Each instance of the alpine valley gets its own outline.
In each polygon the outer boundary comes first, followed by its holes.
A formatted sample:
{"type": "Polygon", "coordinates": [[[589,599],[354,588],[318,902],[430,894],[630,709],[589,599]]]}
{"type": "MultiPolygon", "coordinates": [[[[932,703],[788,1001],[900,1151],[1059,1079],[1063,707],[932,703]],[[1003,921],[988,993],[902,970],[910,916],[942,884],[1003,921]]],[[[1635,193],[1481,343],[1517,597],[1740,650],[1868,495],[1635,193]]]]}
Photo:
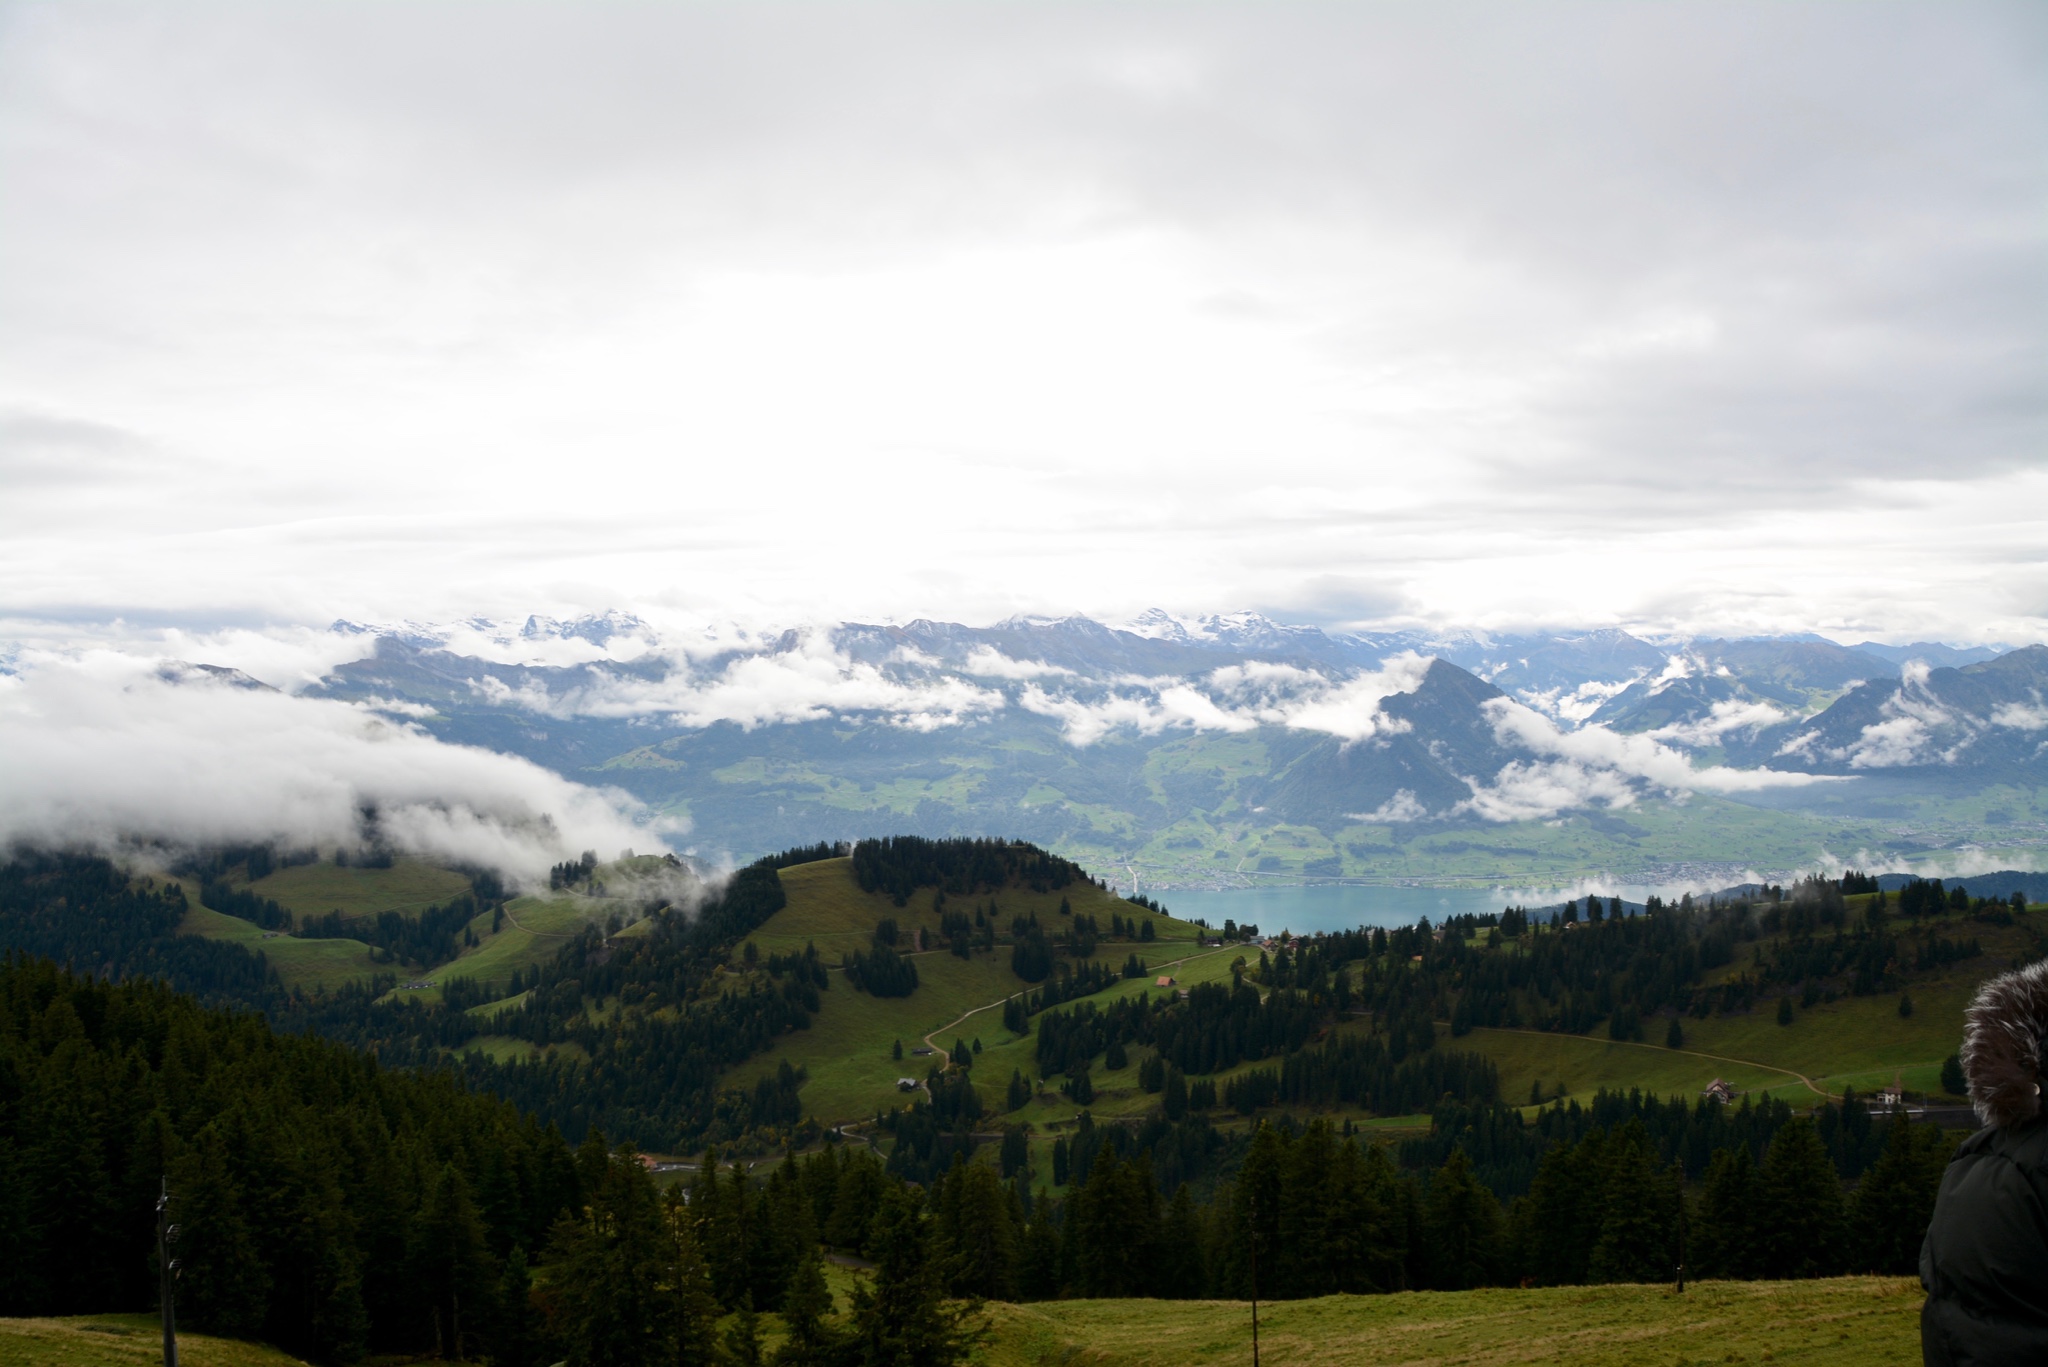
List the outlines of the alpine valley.
{"type": "Polygon", "coordinates": [[[688,820],[697,852],[744,858],[822,836],[1005,834],[1167,889],[1342,878],[1446,883],[1701,882],[1836,863],[1958,871],[2033,866],[2048,838],[2048,649],[1835,643],[1818,637],[1645,640],[1615,629],[1576,634],[1339,634],[1247,613],[1186,619],[1155,610],[1116,627],[1085,618],[1012,619],[985,628],[925,620],[756,633],[738,629],[663,631],[630,614],[430,626],[334,624],[363,648],[310,691],[389,710],[444,740],[518,754],[581,782],[621,789],[656,811],[688,820]]]}

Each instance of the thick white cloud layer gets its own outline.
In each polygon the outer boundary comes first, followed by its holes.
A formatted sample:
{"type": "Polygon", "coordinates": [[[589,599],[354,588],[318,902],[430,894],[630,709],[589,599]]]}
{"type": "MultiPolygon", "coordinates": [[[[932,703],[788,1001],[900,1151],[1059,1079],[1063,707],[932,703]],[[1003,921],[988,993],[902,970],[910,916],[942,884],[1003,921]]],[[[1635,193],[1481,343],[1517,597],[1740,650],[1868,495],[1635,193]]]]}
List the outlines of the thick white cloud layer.
{"type": "Polygon", "coordinates": [[[237,842],[274,842],[285,847],[360,847],[371,839],[399,852],[498,869],[522,881],[544,880],[548,865],[592,848],[608,859],[624,848],[657,846],[664,827],[639,824],[630,799],[581,786],[516,757],[442,743],[406,723],[348,703],[306,698],[126,654],[97,651],[69,657],[31,655],[0,682],[0,843],[122,851],[151,846],[185,847],[237,842]]]}
{"type": "Polygon", "coordinates": [[[1494,774],[1465,776],[1472,795],[1442,812],[1432,813],[1405,789],[1374,812],[1356,815],[1366,822],[1404,822],[1436,817],[1470,816],[1499,823],[1549,819],[1571,811],[1592,807],[1616,809],[1634,805],[1645,793],[1743,792],[1842,780],[1777,770],[1695,765],[1688,756],[1661,743],[1660,734],[1627,735],[1596,725],[1565,731],[1541,713],[1513,699],[1498,698],[1482,703],[1500,743],[1533,750],[1541,759],[1511,761],[1494,774]]]}
{"type": "MultiPolygon", "coordinates": [[[[784,621],[1261,605],[1328,622],[1613,623],[1704,633],[1814,630],[1847,638],[2035,639],[2048,624],[2048,405],[2048,248],[2048,10],[2027,0],[1900,3],[826,5],[82,5],[55,0],[0,9],[0,180],[9,190],[0,279],[0,615],[218,623],[584,611],[602,602],[784,621]]],[[[600,658],[588,642],[544,637],[505,651],[555,664],[600,658]]]]}

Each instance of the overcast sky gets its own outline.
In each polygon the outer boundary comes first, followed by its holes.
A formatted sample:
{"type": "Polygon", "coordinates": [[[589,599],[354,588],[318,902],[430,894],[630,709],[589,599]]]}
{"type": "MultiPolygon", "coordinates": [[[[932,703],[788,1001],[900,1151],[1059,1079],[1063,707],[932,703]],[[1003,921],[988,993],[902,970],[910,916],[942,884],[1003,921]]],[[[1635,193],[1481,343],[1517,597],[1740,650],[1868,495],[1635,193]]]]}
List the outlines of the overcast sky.
{"type": "Polygon", "coordinates": [[[2048,12],[2037,3],[931,5],[65,4],[0,7],[0,617],[224,624],[635,609],[754,621],[1259,608],[1325,624],[1570,625],[2024,642],[2048,634],[2048,12]]]}

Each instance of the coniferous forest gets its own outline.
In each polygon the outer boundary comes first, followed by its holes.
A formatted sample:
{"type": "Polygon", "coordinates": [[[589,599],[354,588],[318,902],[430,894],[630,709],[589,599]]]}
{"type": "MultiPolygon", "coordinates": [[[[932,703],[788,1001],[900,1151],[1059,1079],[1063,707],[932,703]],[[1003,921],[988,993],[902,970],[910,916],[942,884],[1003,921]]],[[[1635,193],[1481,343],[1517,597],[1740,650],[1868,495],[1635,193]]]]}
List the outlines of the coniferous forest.
{"type": "MultiPolygon", "coordinates": [[[[974,1336],[973,1300],[1115,1296],[1291,1298],[1341,1292],[1669,1279],[1681,1260],[1695,1276],[1763,1278],[1911,1271],[1952,1141],[1936,1128],[1876,1115],[1852,1093],[1804,1113],[1778,1101],[1729,1105],[1610,1093],[1524,1110],[1503,1097],[1491,1063],[1456,1046],[1472,1025],[1511,1020],[1566,1030],[1732,1008],[1728,989],[1699,989],[1701,965],[1729,962],[1766,922],[1796,929],[1745,981],[1797,981],[1820,960],[1879,983],[1900,956],[1881,913],[1849,926],[1835,884],[1739,907],[1668,908],[1637,918],[1588,902],[1586,920],[1539,926],[1518,912],[1452,925],[1318,937],[1248,959],[1233,982],[1098,1004],[1086,998],[1117,977],[1023,972],[1006,1024],[1034,1038],[1038,1081],[1012,1076],[1008,1109],[1052,1079],[1085,1108],[1092,1060],[1145,1052],[1136,1077],[1158,1105],[1137,1120],[1082,1117],[1033,1182],[1025,1136],[976,1093],[967,1045],[861,1138],[824,1132],[803,1117],[801,1073],[785,1065],[746,1090],[721,1086],[723,1071],[811,1020],[824,990],[890,992],[908,967],[884,921],[852,982],[833,988],[814,951],[777,957],[741,991],[705,991],[708,976],[785,901],[776,870],[840,852],[820,845],[745,868],[692,917],[657,916],[641,936],[582,935],[531,976],[493,1031],[576,1051],[508,1066],[462,1048],[476,1032],[463,1004],[380,1003],[388,980],[325,995],[286,990],[258,953],[172,933],[187,908],[176,884],[131,879],[101,859],[34,856],[0,868],[0,923],[10,955],[0,973],[0,1315],[146,1309],[154,1302],[153,1203],[161,1181],[172,1191],[184,1321],[196,1328],[261,1338],[323,1364],[390,1352],[575,1367],[709,1360],[719,1316],[780,1313],[790,1362],[952,1362],[974,1336]],[[1329,1106],[1432,1115],[1428,1134],[1390,1147],[1312,1113],[1329,1106]],[[882,1269],[842,1314],[827,1314],[821,1258],[860,1258],[882,1269]],[[689,1180],[660,1190],[633,1145],[702,1154],[689,1180]],[[647,1007],[608,1024],[582,1011],[586,998],[647,1007]],[[1340,1012],[1371,1017],[1371,1034],[1327,1032],[1340,1012]],[[1507,959],[1484,950],[1524,936],[1529,952],[1507,959]]],[[[994,853],[988,842],[897,842],[864,868],[871,888],[901,898],[929,886],[971,898],[1017,878],[1057,891],[1079,874],[1060,860],[994,853]]],[[[1026,925],[1014,941],[1050,958],[1060,951],[1026,925]]]]}

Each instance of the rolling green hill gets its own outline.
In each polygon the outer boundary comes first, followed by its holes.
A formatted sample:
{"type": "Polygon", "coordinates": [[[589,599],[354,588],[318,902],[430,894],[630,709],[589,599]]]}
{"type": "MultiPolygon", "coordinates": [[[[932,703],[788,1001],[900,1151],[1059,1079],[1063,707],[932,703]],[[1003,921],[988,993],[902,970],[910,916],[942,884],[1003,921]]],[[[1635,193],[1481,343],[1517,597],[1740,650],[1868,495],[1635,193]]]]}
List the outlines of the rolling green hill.
{"type": "MultiPolygon", "coordinates": [[[[808,1027],[778,1037],[720,1074],[716,1085],[745,1093],[789,1066],[801,1072],[801,1112],[821,1125],[858,1125],[924,1095],[906,1095],[901,1081],[921,1082],[957,1041],[976,1046],[969,1075],[982,1103],[981,1133],[1019,1124],[1029,1127],[1038,1181],[1050,1178],[1045,1152],[1056,1137],[1072,1135],[1083,1109],[1102,1122],[1155,1113],[1160,1097],[1138,1086],[1152,1047],[1134,1043],[1118,1070],[1098,1051],[1089,1069],[1095,1094],[1085,1108],[1042,1077],[1035,1031],[1016,1035],[1004,1025],[1004,1002],[1029,987],[1010,969],[1010,921],[1023,915],[1056,932],[1074,916],[1092,917],[1105,933],[1088,962],[1114,973],[1135,953],[1147,971],[1081,1000],[1097,1010],[1144,992],[1161,997],[1156,977],[1170,974],[1176,991],[1204,982],[1228,982],[1241,955],[1258,964],[1258,946],[1206,947],[1196,926],[1133,904],[1085,879],[1053,892],[1011,884],[997,894],[952,900],[948,911],[994,912],[995,943],[961,956],[945,948],[932,888],[896,899],[859,888],[848,857],[794,864],[778,871],[784,905],[737,944],[703,989],[713,995],[776,990],[767,961],[815,949],[829,973],[808,1027]],[[868,947],[882,922],[893,921],[920,983],[907,997],[878,996],[852,988],[842,964],[868,947]],[[1029,1081],[1032,1098],[1018,1110],[1006,1109],[1013,1073],[1029,1081]],[[1131,938],[1109,937],[1113,917],[1128,922],[1131,938]]],[[[1962,1009],[1982,977],[2037,953],[2048,919],[2036,910],[2007,925],[1948,910],[1916,919],[1893,918],[1900,950],[1889,987],[1873,995],[1851,995],[1842,981],[1819,984],[1811,1001],[1795,995],[1791,1022],[1779,1024],[1776,1007],[1787,985],[1763,983],[1749,1008],[1682,1019],[1682,1046],[1666,1047],[1668,1012],[1648,1021],[1636,1040],[1616,1040],[1599,1020],[1578,1032],[1481,1026],[1458,1034],[1447,1030],[1455,994],[1435,999],[1439,1048],[1482,1055],[1498,1069],[1501,1099],[1513,1105],[1633,1089],[1659,1096],[1695,1097],[1717,1076],[1742,1093],[1804,1105],[1852,1088],[1869,1095],[1898,1078],[1916,1093],[1939,1094],[1941,1065],[1960,1040],[1962,1009]],[[1931,967],[1917,966],[1927,945],[1975,938],[1981,953],[1931,967]],[[1902,985],[1917,1009],[1898,1013],[1902,985]]],[[[513,900],[473,917],[460,957],[425,971],[377,964],[360,941],[286,937],[200,906],[191,886],[185,931],[237,942],[267,955],[289,987],[330,987],[382,972],[400,977],[389,998],[433,1006],[448,985],[465,979],[502,994],[513,975],[547,966],[584,929],[629,911],[623,902],[574,891],[513,900]]],[[[354,915],[414,911],[465,886],[456,873],[402,862],[384,870],[300,865],[245,887],[292,899],[294,910],[338,902],[354,915]]],[[[457,1048],[501,1063],[548,1054],[586,1057],[574,1038],[535,1043],[495,1032],[490,1022],[524,1001],[513,996],[469,1008],[482,1033],[457,1048]]],[[[1748,981],[1789,943],[1781,930],[1741,943],[1733,959],[1705,973],[1703,990],[1748,981]]],[[[1380,1116],[1356,1107],[1294,1105],[1390,1135],[1427,1131],[1428,1116],[1380,1116]]],[[[631,1021],[642,1009],[614,999],[588,998],[582,1008],[589,1021],[631,1021]]],[[[1335,1021],[1331,1037],[1384,1032],[1385,1018],[1355,1014],[1335,1021]]],[[[1232,1077],[1278,1062],[1267,1056],[1210,1074],[1221,1092],[1232,1077]]],[[[1246,1122],[1226,1105],[1210,1115],[1226,1131],[1246,1122]]],[[[1844,904],[1852,931],[1868,899],[1851,895],[1844,904]]],[[[645,920],[614,932],[621,946],[653,924],[645,920]]],[[[1507,942],[1481,955],[1524,952],[1507,942]]],[[[1076,1002],[1049,1008],[1053,1015],[1083,1008],[1076,1002]]]]}
{"type": "Polygon", "coordinates": [[[251,892],[276,901],[299,916],[317,915],[336,910],[351,920],[387,910],[416,913],[434,904],[446,903],[469,889],[470,879],[459,873],[410,859],[398,859],[386,868],[341,866],[325,861],[282,868],[246,885],[251,892]]]}
{"type": "MultiPolygon", "coordinates": [[[[748,1086],[786,1061],[810,1074],[801,1096],[809,1113],[825,1125],[863,1119],[903,1102],[897,1079],[923,1076],[929,1061],[911,1051],[931,1046],[942,1054],[956,1039],[981,1039],[985,1050],[972,1072],[986,1104],[998,1108],[1012,1066],[1030,1070],[1028,1036],[1020,1040],[1001,1026],[1002,1002],[1029,987],[1010,970],[1007,942],[963,960],[942,947],[913,953],[921,984],[909,997],[883,998],[854,990],[837,971],[810,1028],[787,1036],[730,1074],[732,1085],[748,1086]],[[891,1054],[899,1040],[906,1054],[899,1062],[891,1054]]],[[[905,940],[939,944],[939,919],[926,892],[898,909],[886,894],[860,891],[846,857],[788,867],[780,875],[789,904],[750,937],[763,956],[815,945],[827,964],[868,945],[876,925],[893,918],[905,940]]],[[[1223,971],[1238,951],[1202,951],[1196,927],[1130,903],[1090,882],[1043,894],[1015,886],[992,898],[1004,925],[1014,916],[1035,915],[1047,928],[1058,928],[1063,899],[1074,916],[1092,915],[1107,929],[1112,915],[1154,925],[1154,941],[1102,940],[1091,959],[1116,970],[1135,952],[1151,970],[1146,979],[1124,983],[1092,998],[1097,1002],[1147,989],[1155,975],[1223,971]],[[1189,956],[1199,956],[1193,965],[1168,967],[1189,956]]],[[[745,978],[738,955],[730,966],[735,986],[745,978]]]]}
{"type": "MultiPolygon", "coordinates": [[[[1843,995],[1796,1009],[1791,1025],[1777,1024],[1774,995],[1746,1013],[1684,1019],[1682,1048],[1664,1047],[1662,1020],[1644,1043],[1615,1041],[1602,1028],[1586,1033],[1476,1028],[1464,1036],[1444,1036],[1438,1046],[1480,1053],[1499,1065],[1503,1099],[1523,1102],[1538,1084],[1544,1097],[1590,1095],[1602,1088],[1692,1097],[1718,1076],[1740,1092],[1776,1095],[1794,1103],[1840,1093],[1846,1085],[1871,1094],[1901,1076],[1909,1091],[1938,1093],[1941,1064],[1960,1042],[1962,1012],[1979,980],[2007,963],[2030,956],[2048,917],[2036,910],[2012,927],[1975,922],[1962,912],[1945,912],[1902,930],[1909,948],[1938,937],[1979,939],[1983,953],[1945,967],[1905,973],[1914,1014],[1898,1014],[1899,994],[1843,995]]],[[[1036,1078],[1033,1040],[1002,1028],[1001,1003],[1022,988],[999,952],[964,961],[938,950],[917,956],[923,984],[907,998],[878,998],[833,987],[811,1029],[791,1035],[731,1074],[733,1084],[748,1085],[786,1060],[810,1074],[802,1095],[808,1112],[825,1124],[861,1119],[901,1102],[895,1079],[922,1076],[931,1058],[892,1059],[891,1045],[951,1047],[956,1038],[983,1042],[972,1075],[987,1107],[997,1112],[1013,1068],[1036,1078]]],[[[784,871],[790,904],[754,936],[763,953],[789,951],[813,941],[821,951],[861,946],[882,917],[935,931],[936,919],[915,906],[901,911],[856,887],[844,859],[784,871]]],[[[1153,976],[1171,973],[1179,986],[1226,980],[1243,947],[1204,951],[1189,924],[1159,916],[1154,946],[1103,943],[1095,958],[1115,966],[1135,947],[1153,972],[1087,999],[1099,1006],[1153,988],[1153,976]]],[[[1143,1112],[1157,1101],[1136,1087],[1135,1071],[1145,1052],[1134,1049],[1127,1070],[1097,1070],[1097,1117],[1143,1112]]],[[[1043,1127],[1070,1121],[1080,1108],[1054,1093],[1040,1092],[1036,1101],[1007,1119],[1043,1127]]],[[[1074,898],[1074,907],[1107,918],[1109,908],[1130,905],[1090,885],[1074,898]]],[[[1753,971],[1747,956],[1707,975],[1709,987],[1753,971]]],[[[1001,899],[1005,915],[1056,900],[1021,893],[1001,899]]],[[[1767,955],[1783,937],[1764,937],[1754,948],[1767,955]]],[[[1341,1033],[1368,1030],[1365,1021],[1339,1026],[1341,1033]]],[[[1850,912],[1859,915],[1867,899],[1851,897],[1850,912]]]]}
{"type": "MultiPolygon", "coordinates": [[[[190,907],[180,932],[232,942],[265,955],[287,988],[331,990],[351,982],[366,982],[379,973],[434,986],[400,990],[423,1001],[439,1001],[442,984],[458,977],[504,986],[515,971],[529,970],[552,960],[563,944],[586,926],[629,911],[622,901],[572,892],[516,897],[506,902],[502,920],[486,908],[470,920],[467,930],[477,943],[464,946],[456,959],[422,970],[378,962],[364,941],[346,938],[307,938],[262,929],[250,921],[201,905],[198,879],[180,879],[190,907]]],[[[412,918],[432,906],[447,904],[470,890],[470,880],[461,873],[410,860],[399,860],[384,868],[340,866],[325,862],[287,867],[254,881],[231,879],[232,886],[275,901],[300,918],[336,911],[353,923],[388,911],[412,918]]]]}

